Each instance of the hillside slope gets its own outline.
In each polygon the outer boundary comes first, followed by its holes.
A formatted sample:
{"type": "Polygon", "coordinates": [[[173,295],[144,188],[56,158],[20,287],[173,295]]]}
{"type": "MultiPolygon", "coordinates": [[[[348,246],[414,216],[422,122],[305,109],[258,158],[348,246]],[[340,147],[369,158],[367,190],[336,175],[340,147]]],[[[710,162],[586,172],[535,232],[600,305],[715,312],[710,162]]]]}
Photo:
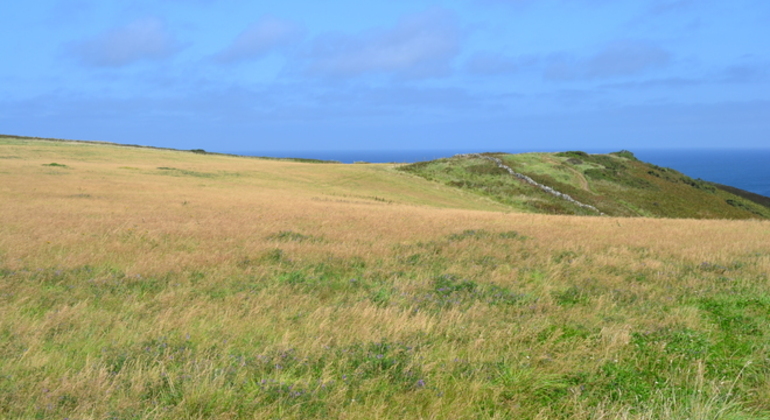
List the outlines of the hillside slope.
{"type": "Polygon", "coordinates": [[[630,152],[625,151],[608,154],[588,154],[584,152],[514,154],[492,153],[465,155],[402,166],[400,170],[412,173],[433,181],[485,196],[522,211],[549,214],[560,214],[694,218],[724,218],[729,219],[770,218],[770,210],[764,197],[734,188],[693,179],[672,169],[661,167],[640,161],[630,152]]]}
{"type": "MultiPolygon", "coordinates": [[[[522,213],[482,195],[395,170],[396,165],[353,165],[304,163],[111,145],[0,138],[0,418],[5,419],[345,419],[350,420],[389,419],[727,420],[770,419],[770,221],[583,217],[522,213]]],[[[490,161],[467,159],[476,166],[490,161]]]]}
{"type": "MultiPolygon", "coordinates": [[[[297,159],[260,158],[191,151],[120,145],[107,143],[23,138],[0,135],[0,170],[7,174],[6,187],[17,181],[29,187],[40,181],[40,188],[20,188],[26,192],[50,190],[52,199],[87,194],[76,186],[97,172],[106,190],[108,195],[114,195],[120,188],[137,184],[163,185],[169,195],[172,191],[188,188],[196,193],[227,194],[237,187],[245,187],[251,194],[301,197],[302,200],[385,205],[425,205],[433,207],[498,211],[509,210],[508,206],[468,192],[459,193],[456,189],[429,182],[394,170],[395,165],[389,164],[350,165],[332,162],[297,159]]],[[[128,190],[136,194],[144,194],[143,190],[128,190]]]]}

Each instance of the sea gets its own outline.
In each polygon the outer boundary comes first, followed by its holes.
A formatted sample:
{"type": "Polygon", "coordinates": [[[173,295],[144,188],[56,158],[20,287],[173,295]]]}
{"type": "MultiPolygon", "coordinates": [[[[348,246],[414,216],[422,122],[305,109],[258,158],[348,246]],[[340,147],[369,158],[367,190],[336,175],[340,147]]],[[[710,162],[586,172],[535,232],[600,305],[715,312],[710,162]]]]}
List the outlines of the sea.
{"type": "MultiPolygon", "coordinates": [[[[731,150],[701,149],[692,150],[678,149],[650,149],[632,151],[639,160],[660,166],[672,168],[693,178],[714,182],[735,187],[758,194],[770,197],[770,149],[740,150],[735,149],[731,150]]],[[[472,150],[447,149],[443,150],[432,150],[350,151],[304,151],[231,152],[238,155],[301,158],[338,161],[342,163],[366,162],[371,163],[409,163],[432,160],[464,153],[493,152],[520,153],[555,150],[472,150]]],[[[585,150],[590,153],[607,153],[611,151],[585,150]]]]}

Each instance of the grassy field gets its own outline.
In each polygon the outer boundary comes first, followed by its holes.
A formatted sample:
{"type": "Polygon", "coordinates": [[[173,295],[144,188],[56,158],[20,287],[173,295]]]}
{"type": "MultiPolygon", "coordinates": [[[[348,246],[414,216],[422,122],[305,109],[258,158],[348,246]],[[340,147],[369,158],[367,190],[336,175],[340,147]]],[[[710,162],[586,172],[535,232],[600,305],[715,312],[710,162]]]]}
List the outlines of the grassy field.
{"type": "Polygon", "coordinates": [[[566,216],[517,213],[501,202],[400,171],[393,165],[315,164],[91,144],[0,138],[0,418],[17,419],[315,419],[770,419],[770,222],[757,220],[703,220],[566,216]]]}

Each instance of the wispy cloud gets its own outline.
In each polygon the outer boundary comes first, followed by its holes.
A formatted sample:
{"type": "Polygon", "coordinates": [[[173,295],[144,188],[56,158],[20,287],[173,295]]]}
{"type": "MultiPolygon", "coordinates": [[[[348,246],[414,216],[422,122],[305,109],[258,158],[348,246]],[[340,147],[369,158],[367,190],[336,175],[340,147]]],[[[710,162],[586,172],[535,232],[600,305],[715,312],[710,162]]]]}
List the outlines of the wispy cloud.
{"type": "Polygon", "coordinates": [[[546,78],[553,80],[573,80],[600,79],[634,75],[655,68],[662,67],[670,62],[670,54],[665,50],[647,42],[625,40],[610,44],[593,56],[586,58],[581,58],[565,54],[559,54],[549,57],[545,74],[546,78]]]}
{"type": "Polygon", "coordinates": [[[168,29],[160,19],[153,17],[149,17],[133,21],[126,25],[114,28],[98,35],[71,45],[70,50],[79,61],[87,65],[99,67],[121,67],[143,60],[158,60],[170,57],[180,49],[180,45],[170,33],[168,29]]]}
{"type": "Polygon", "coordinates": [[[678,77],[667,77],[669,78],[664,78],[636,81],[632,81],[616,83],[610,83],[598,86],[602,89],[635,90],[664,89],[677,89],[700,86],[706,83],[704,80],[678,77]]]}
{"type": "Polygon", "coordinates": [[[258,21],[252,24],[239,34],[233,42],[225,49],[215,56],[215,60],[225,63],[236,62],[258,58],[278,48],[284,47],[298,41],[301,37],[303,31],[299,24],[272,16],[264,16],[258,21]]]}
{"type": "Polygon", "coordinates": [[[516,59],[493,52],[478,52],[471,56],[465,64],[465,68],[469,73],[477,75],[498,75],[515,73],[521,68],[516,59]]]}
{"type": "Polygon", "coordinates": [[[315,40],[307,57],[309,71],[318,74],[336,76],[355,76],[370,73],[388,73],[405,77],[424,78],[440,76],[449,73],[451,61],[460,51],[461,30],[455,16],[444,9],[435,8],[427,11],[403,18],[392,28],[377,30],[356,35],[336,34],[328,34],[320,36],[315,40]]]}
{"type": "MultiPolygon", "coordinates": [[[[542,0],[473,0],[474,3],[492,5],[504,5],[520,7],[533,5],[545,2],[542,0]]],[[[568,3],[572,4],[595,5],[608,4],[613,2],[613,0],[559,0],[551,3],[568,3]]]]}
{"type": "Polygon", "coordinates": [[[756,83],[765,82],[769,79],[770,73],[770,67],[767,63],[750,61],[748,62],[732,65],[725,69],[721,78],[723,82],[734,83],[756,83]]]}
{"type": "Polygon", "coordinates": [[[46,23],[55,27],[60,27],[68,25],[82,25],[84,20],[88,17],[89,13],[93,12],[94,5],[87,0],[56,0],[52,5],[45,18],[46,23]]]}
{"type": "Polygon", "coordinates": [[[653,15],[659,15],[672,12],[677,12],[685,10],[695,5],[697,3],[693,0],[655,0],[652,4],[648,12],[653,15]]]}

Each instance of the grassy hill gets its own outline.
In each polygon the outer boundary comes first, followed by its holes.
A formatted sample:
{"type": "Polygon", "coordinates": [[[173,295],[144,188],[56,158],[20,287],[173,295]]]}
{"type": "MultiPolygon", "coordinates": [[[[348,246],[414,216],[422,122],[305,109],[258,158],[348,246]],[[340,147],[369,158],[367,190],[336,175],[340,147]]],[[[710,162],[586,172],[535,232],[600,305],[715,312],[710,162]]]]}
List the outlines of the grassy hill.
{"type": "MultiPolygon", "coordinates": [[[[770,419],[770,222],[761,220],[706,220],[636,217],[582,217],[514,212],[511,204],[398,170],[398,165],[350,165],[273,160],[100,144],[0,138],[0,418],[141,419],[294,419],[333,418],[356,419],[770,419]]],[[[596,195],[601,183],[587,180],[596,195]]]]}
{"type": "Polygon", "coordinates": [[[480,155],[460,156],[402,166],[401,170],[444,184],[485,196],[522,211],[552,214],[576,214],[595,215],[599,213],[615,216],[673,217],[678,218],[727,218],[731,219],[770,218],[770,199],[731,187],[727,187],[701,180],[695,180],[672,169],[641,162],[631,153],[625,151],[603,155],[580,152],[511,154],[489,153],[480,155]],[[517,173],[525,175],[540,184],[550,187],[598,210],[578,206],[519,179],[491,161],[490,157],[496,158],[517,173]]]}

